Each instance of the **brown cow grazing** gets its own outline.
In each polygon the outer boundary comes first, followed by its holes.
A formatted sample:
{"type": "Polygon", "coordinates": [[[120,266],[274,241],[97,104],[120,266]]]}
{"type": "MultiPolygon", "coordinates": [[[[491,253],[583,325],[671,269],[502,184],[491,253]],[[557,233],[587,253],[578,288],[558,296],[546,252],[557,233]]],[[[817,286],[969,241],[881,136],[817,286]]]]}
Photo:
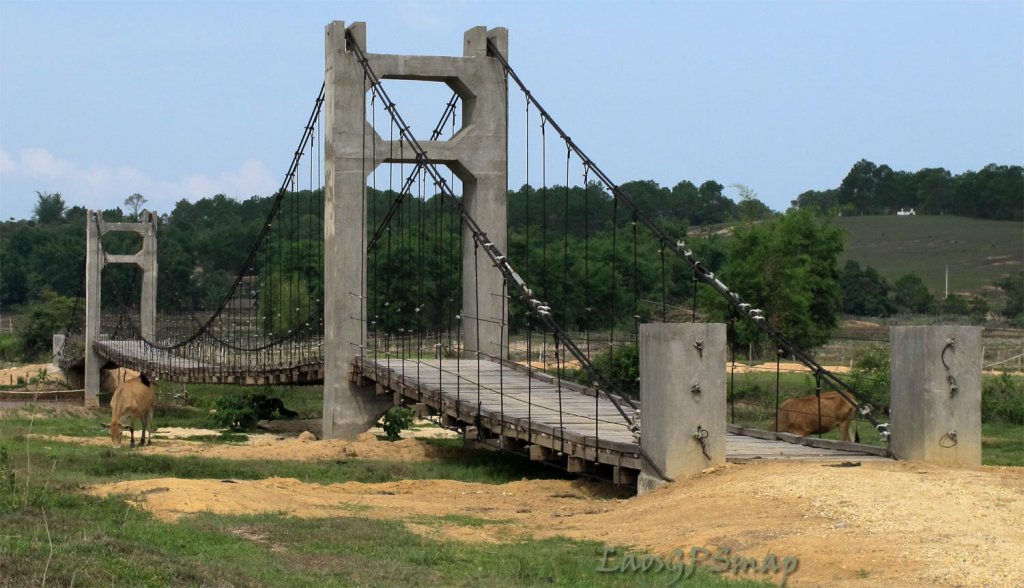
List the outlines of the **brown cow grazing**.
{"type": "Polygon", "coordinates": [[[852,442],[859,441],[856,431],[851,434],[850,427],[856,408],[836,391],[820,393],[821,416],[819,420],[819,400],[817,395],[794,398],[783,401],[779,407],[778,423],[772,422],[772,431],[792,433],[801,436],[829,432],[838,424],[840,428],[840,440],[852,442]]]}
{"type": "Polygon", "coordinates": [[[112,418],[109,425],[113,447],[120,447],[124,424],[127,422],[131,435],[131,447],[135,447],[134,430],[135,419],[141,420],[142,431],[140,447],[147,444],[147,428],[150,433],[149,444],[151,442],[155,396],[152,384],[146,374],[141,374],[137,377],[124,381],[117,387],[111,400],[112,418]]]}

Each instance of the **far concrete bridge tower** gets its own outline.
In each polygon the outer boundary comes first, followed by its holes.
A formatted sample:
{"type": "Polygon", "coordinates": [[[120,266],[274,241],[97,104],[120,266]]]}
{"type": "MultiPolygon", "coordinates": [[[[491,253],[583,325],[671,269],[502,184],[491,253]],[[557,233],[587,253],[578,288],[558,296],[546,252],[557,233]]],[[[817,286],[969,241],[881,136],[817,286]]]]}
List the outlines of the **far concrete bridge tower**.
{"type": "Polygon", "coordinates": [[[143,338],[152,341],[156,333],[157,244],[157,214],[143,210],[140,223],[111,223],[103,221],[99,211],[89,211],[87,217],[86,297],[86,312],[84,346],[84,398],[85,406],[98,406],[101,381],[101,370],[107,362],[93,350],[93,343],[102,337],[101,328],[101,297],[102,269],[109,264],[121,263],[138,265],[142,272],[140,315],[140,330],[143,338]],[[142,247],[137,253],[124,255],[108,254],[103,251],[102,236],[110,232],[134,232],[142,236],[142,247]]]}

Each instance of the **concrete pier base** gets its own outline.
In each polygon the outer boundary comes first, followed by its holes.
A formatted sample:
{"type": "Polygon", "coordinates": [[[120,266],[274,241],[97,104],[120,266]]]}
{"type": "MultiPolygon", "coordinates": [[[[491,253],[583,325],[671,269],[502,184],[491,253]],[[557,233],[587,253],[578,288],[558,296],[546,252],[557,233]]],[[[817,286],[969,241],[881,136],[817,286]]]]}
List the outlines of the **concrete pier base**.
{"type": "Polygon", "coordinates": [[[891,448],[897,458],[903,460],[917,460],[940,464],[981,465],[981,374],[982,362],[981,327],[961,326],[911,326],[893,328],[891,332],[891,448]]]}
{"type": "Polygon", "coordinates": [[[642,495],[667,482],[656,470],[668,478],[676,479],[701,472],[706,468],[724,464],[726,460],[726,328],[724,324],[665,324],[641,324],[640,346],[641,447],[657,469],[645,460],[638,479],[638,493],[642,495]]]}

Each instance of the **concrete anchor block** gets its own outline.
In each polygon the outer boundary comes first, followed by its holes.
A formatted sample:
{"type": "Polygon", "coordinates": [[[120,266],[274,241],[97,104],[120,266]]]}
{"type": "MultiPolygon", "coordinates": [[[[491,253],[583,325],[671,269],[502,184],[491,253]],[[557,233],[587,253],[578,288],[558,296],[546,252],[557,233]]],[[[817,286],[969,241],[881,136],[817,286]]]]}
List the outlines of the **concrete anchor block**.
{"type": "Polygon", "coordinates": [[[891,328],[891,449],[898,459],[923,461],[942,464],[975,466],[981,464],[981,450],[982,328],[966,326],[911,326],[891,328]]]}
{"type": "Polygon", "coordinates": [[[680,324],[661,323],[640,325],[640,393],[643,409],[641,424],[641,447],[651,461],[644,460],[638,480],[638,491],[642,494],[664,482],[662,475],[671,479],[697,474],[707,468],[725,463],[726,415],[726,332],[724,324],[680,324]]]}

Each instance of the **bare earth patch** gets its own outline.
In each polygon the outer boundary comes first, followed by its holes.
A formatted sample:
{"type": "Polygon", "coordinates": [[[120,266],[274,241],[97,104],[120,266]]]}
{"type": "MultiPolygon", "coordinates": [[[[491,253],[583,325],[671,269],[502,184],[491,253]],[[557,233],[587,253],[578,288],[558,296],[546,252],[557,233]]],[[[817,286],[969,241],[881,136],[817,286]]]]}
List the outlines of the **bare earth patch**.
{"type": "MultiPolygon", "coordinates": [[[[249,460],[284,460],[307,461],[350,459],[375,459],[405,461],[420,461],[445,458],[449,450],[425,443],[419,438],[408,438],[393,442],[381,441],[371,432],[360,435],[356,440],[348,441],[338,439],[326,440],[315,440],[307,436],[298,437],[273,434],[251,434],[246,442],[236,443],[210,443],[194,440],[184,440],[179,437],[218,435],[219,431],[200,429],[176,428],[157,428],[152,445],[133,449],[122,447],[122,451],[141,451],[147,454],[249,460]]],[[[36,438],[53,440],[58,442],[108,446],[112,443],[108,437],[76,437],[60,435],[29,435],[36,438]]]]}
{"type": "Polygon", "coordinates": [[[126,494],[130,502],[167,521],[198,512],[245,514],[273,512],[302,517],[359,516],[405,520],[416,533],[472,541],[500,541],[560,535],[668,553],[677,548],[729,546],[734,554],[761,558],[767,553],[800,557],[800,569],[789,578],[792,585],[866,586],[1024,586],[1024,565],[1020,558],[1024,537],[1024,468],[947,468],[908,462],[865,462],[861,467],[837,468],[809,462],[790,463],[764,462],[745,465],[730,465],[666,487],[641,498],[617,499],[602,485],[584,481],[520,481],[496,486],[439,480],[320,485],[279,478],[251,481],[157,479],[120,482],[92,487],[96,495],[126,494]],[[496,524],[460,525],[455,520],[432,525],[423,518],[450,515],[487,520],[496,524]]]}

